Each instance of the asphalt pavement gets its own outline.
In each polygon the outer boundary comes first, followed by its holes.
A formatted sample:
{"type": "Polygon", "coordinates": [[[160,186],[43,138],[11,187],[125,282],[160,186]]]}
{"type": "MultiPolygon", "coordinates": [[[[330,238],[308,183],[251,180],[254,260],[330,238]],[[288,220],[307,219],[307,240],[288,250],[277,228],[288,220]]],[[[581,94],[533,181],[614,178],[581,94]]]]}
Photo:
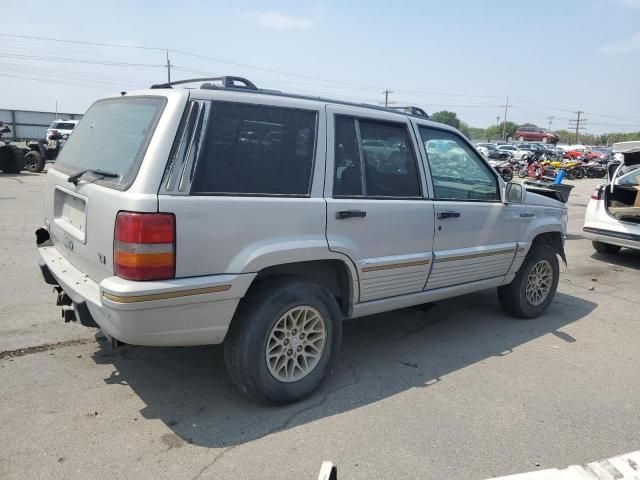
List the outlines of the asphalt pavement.
{"type": "Polygon", "coordinates": [[[640,252],[625,250],[614,256],[596,254],[581,232],[584,211],[596,180],[577,180],[569,202],[568,268],[563,268],[557,298],[543,318],[527,321],[510,318],[500,310],[494,290],[445,301],[421,308],[406,309],[346,322],[342,350],[336,371],[310,399],[286,407],[270,407],[254,403],[235,388],[225,371],[221,347],[153,348],[126,346],[114,353],[95,330],[63,323],[51,289],[41,281],[33,231],[40,226],[44,174],[0,175],[0,478],[95,479],[106,478],[315,479],[323,459],[337,463],[340,479],[480,479],[539,469],[562,468],[640,449],[640,272],[640,252]]]}

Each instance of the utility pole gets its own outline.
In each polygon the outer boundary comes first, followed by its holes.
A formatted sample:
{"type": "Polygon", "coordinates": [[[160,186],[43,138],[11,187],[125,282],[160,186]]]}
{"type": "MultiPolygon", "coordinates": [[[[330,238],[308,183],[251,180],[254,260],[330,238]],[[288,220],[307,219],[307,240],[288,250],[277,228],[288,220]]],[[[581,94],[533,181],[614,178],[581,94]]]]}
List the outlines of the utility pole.
{"type": "Polygon", "coordinates": [[[569,120],[570,123],[569,128],[575,128],[575,142],[579,144],[579,131],[585,129],[584,124],[587,120],[583,118],[581,118],[581,114],[585,112],[579,110],[579,111],[575,112],[578,118],[569,120]]]}
{"type": "Polygon", "coordinates": [[[551,130],[552,120],[553,122],[554,116],[549,116],[548,119],[548,130],[551,130]]]}
{"type": "Polygon", "coordinates": [[[166,63],[167,69],[167,80],[169,84],[171,81],[171,65],[169,57],[168,48],[166,51],[166,59],[167,65],[166,63]]]}
{"type": "Polygon", "coordinates": [[[389,103],[388,98],[389,94],[393,93],[395,92],[388,90],[390,89],[386,89],[386,90],[382,92],[385,96],[385,99],[384,104],[385,108],[387,108],[389,103]]]}
{"type": "Polygon", "coordinates": [[[506,124],[507,120],[508,108],[512,106],[510,105],[509,104],[509,100],[507,95],[506,100],[504,107],[505,108],[504,115],[502,134],[502,138],[506,141],[507,140],[506,135],[506,124]]]}

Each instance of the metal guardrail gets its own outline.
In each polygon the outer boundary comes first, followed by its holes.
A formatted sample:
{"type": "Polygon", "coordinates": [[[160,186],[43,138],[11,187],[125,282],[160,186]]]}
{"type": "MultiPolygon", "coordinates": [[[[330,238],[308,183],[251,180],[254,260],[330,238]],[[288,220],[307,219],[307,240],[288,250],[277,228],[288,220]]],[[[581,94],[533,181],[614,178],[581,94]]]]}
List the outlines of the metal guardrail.
{"type": "Polygon", "coordinates": [[[39,140],[44,138],[47,129],[53,121],[60,119],[69,120],[73,119],[78,120],[82,118],[83,114],[69,113],[6,109],[0,109],[0,121],[7,125],[11,128],[11,133],[3,135],[3,139],[12,141],[25,140],[39,140]]]}

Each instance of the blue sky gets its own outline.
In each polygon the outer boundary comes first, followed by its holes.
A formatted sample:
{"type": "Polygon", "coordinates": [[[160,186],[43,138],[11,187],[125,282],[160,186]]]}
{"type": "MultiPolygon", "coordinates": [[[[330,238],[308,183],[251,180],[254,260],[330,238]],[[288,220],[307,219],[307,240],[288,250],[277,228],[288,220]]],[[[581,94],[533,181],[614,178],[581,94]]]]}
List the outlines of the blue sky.
{"type": "MultiPolygon", "coordinates": [[[[187,1],[125,1],[95,2],[67,0],[52,10],[50,1],[0,0],[3,27],[0,33],[174,49],[211,58],[206,59],[170,51],[174,79],[211,74],[231,74],[245,76],[261,87],[374,103],[383,101],[382,89],[390,88],[392,102],[423,106],[429,113],[448,108],[472,126],[487,127],[503,114],[506,95],[510,97],[509,119],[520,123],[529,121],[546,127],[549,116],[553,116],[552,128],[566,128],[575,110],[584,110],[589,134],[610,131],[640,131],[640,0],[540,0],[536,2],[490,1],[290,1],[274,2],[247,0],[241,2],[187,1]]],[[[0,35],[0,107],[53,110],[57,99],[59,111],[83,112],[96,98],[165,80],[164,51],[61,43],[0,35]]]]}

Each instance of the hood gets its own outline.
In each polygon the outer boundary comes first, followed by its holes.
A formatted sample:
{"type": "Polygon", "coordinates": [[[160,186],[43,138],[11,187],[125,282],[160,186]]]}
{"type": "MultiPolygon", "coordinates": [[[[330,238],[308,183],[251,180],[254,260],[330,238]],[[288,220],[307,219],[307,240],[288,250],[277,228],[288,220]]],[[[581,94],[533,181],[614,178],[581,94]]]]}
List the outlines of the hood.
{"type": "Polygon", "coordinates": [[[623,158],[623,163],[626,165],[640,165],[640,141],[631,141],[627,142],[621,142],[613,144],[612,148],[614,153],[618,153],[622,154],[623,158]]]}
{"type": "Polygon", "coordinates": [[[526,192],[523,204],[527,205],[531,205],[556,208],[566,210],[567,206],[559,201],[534,192],[527,189],[525,189],[526,192]]]}

